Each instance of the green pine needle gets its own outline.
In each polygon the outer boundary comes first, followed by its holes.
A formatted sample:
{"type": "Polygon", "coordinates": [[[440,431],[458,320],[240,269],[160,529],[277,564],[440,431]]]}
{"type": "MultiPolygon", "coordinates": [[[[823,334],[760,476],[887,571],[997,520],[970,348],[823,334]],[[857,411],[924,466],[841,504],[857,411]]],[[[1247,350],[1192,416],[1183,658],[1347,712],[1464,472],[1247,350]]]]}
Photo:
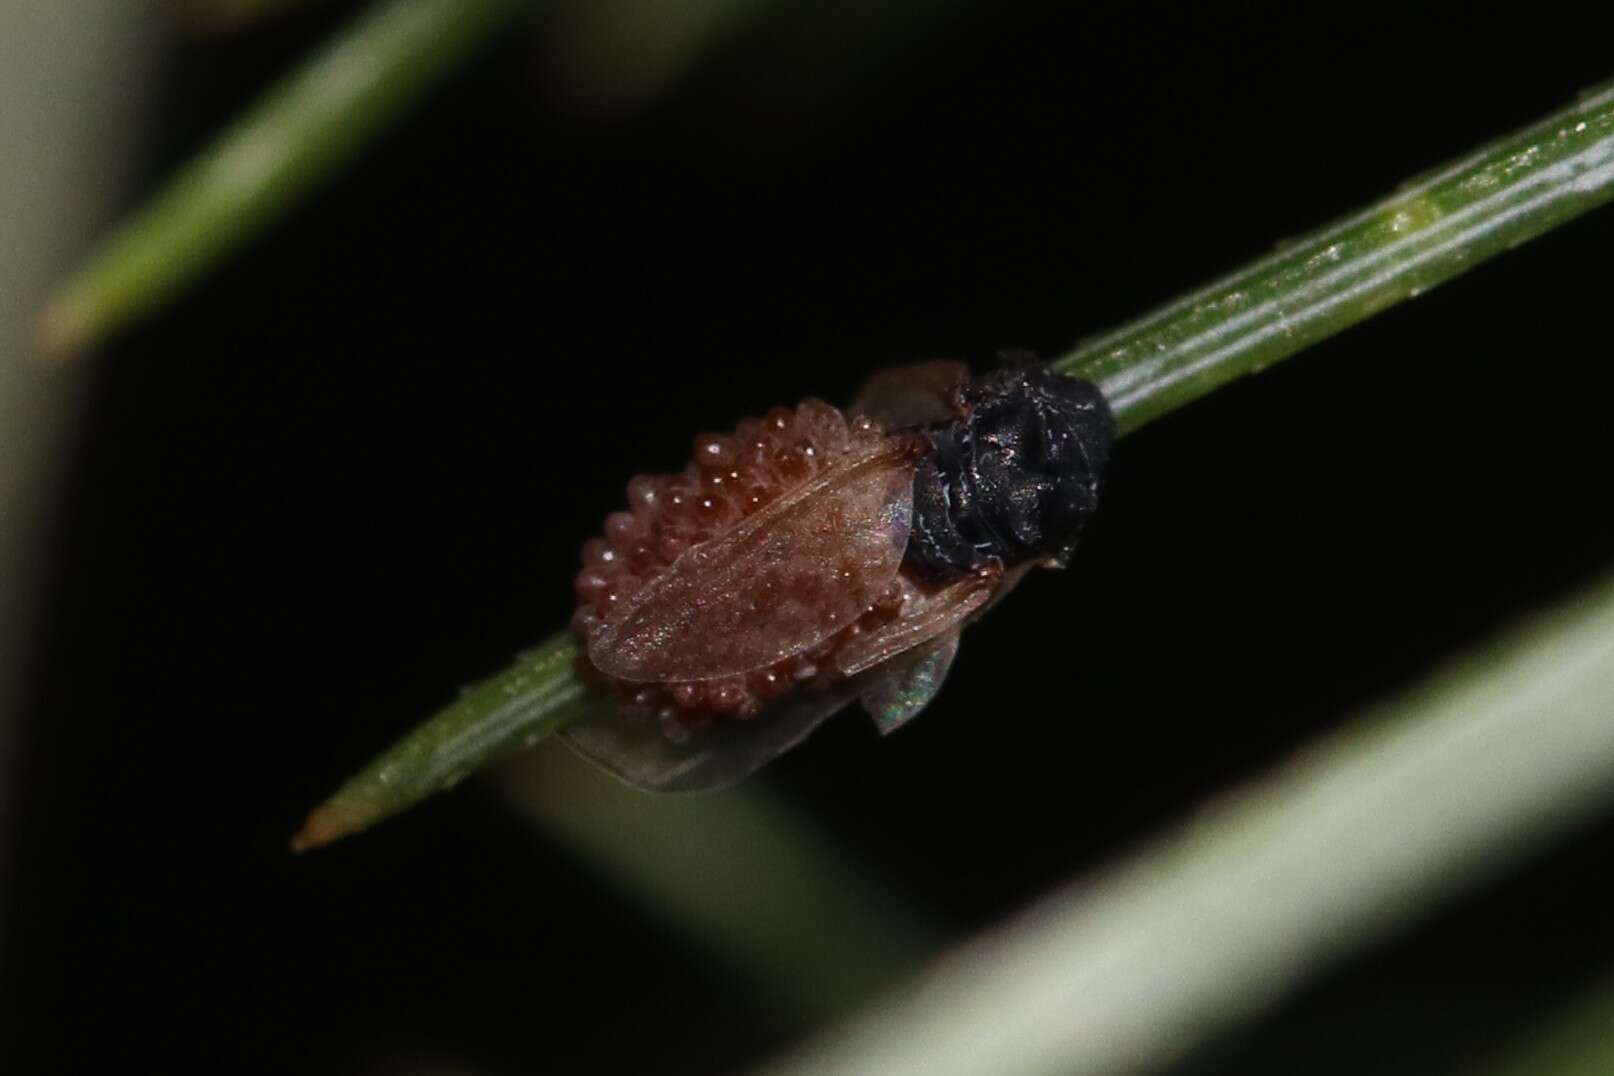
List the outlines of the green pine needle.
{"type": "Polygon", "coordinates": [[[427,92],[531,7],[529,0],[384,0],[325,46],[256,103],[228,132],[187,164],[132,217],[50,301],[40,321],[40,341],[46,354],[69,358],[171,301],[217,262],[272,225],[360,155],[427,92]]]}
{"type": "MultiPolygon", "coordinates": [[[[1516,134],[1502,138],[1339,224],[1305,237],[1280,252],[1055,360],[1056,369],[1096,379],[1113,403],[1123,432],[1132,431],[1244,374],[1260,370],[1614,198],[1614,87],[1608,87],[1516,134]]],[[[575,676],[576,644],[562,632],[418,727],[345,784],[311,816],[292,846],[312,848],[373,825],[521,747],[612,703],[589,695],[575,676]]]]}

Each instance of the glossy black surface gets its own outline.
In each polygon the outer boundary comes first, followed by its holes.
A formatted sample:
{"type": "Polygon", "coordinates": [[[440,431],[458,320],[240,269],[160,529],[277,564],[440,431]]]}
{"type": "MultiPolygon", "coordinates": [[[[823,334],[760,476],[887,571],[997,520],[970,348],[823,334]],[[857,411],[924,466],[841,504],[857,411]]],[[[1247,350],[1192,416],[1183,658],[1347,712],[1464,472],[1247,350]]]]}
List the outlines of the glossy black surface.
{"type": "Polygon", "coordinates": [[[941,581],[992,564],[1007,566],[1042,557],[1064,562],[1097,506],[1115,432],[1115,423],[1101,392],[1090,382],[1064,377],[1034,365],[985,374],[960,389],[961,419],[926,432],[932,450],[916,464],[913,529],[904,561],[924,577],[941,581]]]}

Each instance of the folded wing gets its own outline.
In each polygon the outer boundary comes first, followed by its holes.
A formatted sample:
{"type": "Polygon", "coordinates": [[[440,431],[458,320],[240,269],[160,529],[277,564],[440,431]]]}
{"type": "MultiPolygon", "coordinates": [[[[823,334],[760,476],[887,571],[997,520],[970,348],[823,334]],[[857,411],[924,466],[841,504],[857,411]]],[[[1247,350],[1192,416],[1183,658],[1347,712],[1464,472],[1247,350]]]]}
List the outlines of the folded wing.
{"type": "Polygon", "coordinates": [[[809,649],[861,616],[897,576],[911,526],[913,445],[905,438],[886,438],[854,452],[723,533],[686,551],[658,576],[611,613],[589,639],[590,661],[607,675],[633,682],[697,681],[740,674],[767,667],[809,649]]]}

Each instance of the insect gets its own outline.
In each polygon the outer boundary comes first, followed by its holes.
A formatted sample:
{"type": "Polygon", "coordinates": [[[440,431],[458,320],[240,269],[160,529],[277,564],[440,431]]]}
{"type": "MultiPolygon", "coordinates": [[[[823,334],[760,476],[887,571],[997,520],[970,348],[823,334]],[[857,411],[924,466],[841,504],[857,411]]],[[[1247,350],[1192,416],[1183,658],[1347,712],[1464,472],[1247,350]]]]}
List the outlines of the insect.
{"type": "Polygon", "coordinates": [[[835,712],[858,699],[885,734],[917,715],[937,693],[958,649],[961,630],[1035,566],[1064,566],[1098,500],[1114,434],[1114,418],[1096,385],[1052,372],[1029,356],[1013,352],[1004,367],[975,378],[961,362],[929,362],[894,368],[869,380],[846,415],[818,399],[740,422],[733,434],[696,437],[693,463],[679,476],[633,478],[628,487],[629,510],[607,517],[603,536],[584,545],[573,629],[584,643],[586,672],[615,686],[624,700],[615,712],[563,732],[574,748],[634,785],[667,792],[712,787],[738,780],[794,745],[835,712]]]}

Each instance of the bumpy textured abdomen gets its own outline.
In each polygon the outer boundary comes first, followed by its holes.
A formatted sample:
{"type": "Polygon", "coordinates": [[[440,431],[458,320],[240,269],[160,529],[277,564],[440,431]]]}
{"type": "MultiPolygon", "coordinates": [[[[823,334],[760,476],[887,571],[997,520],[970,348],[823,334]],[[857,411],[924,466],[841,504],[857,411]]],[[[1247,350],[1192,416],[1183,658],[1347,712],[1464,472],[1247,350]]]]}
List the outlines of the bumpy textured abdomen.
{"type": "MultiPolygon", "coordinates": [[[[573,620],[574,630],[586,640],[620,607],[688,551],[723,533],[884,436],[877,423],[861,418],[848,423],[838,410],[820,401],[808,399],[795,409],[777,408],[761,418],[741,421],[732,435],[701,435],[694,443],[694,462],[679,476],[636,476],[628,485],[629,510],[607,517],[604,536],[585,543],[575,587],[580,603],[573,620]]],[[[677,738],[715,716],[753,716],[769,700],[797,688],[817,686],[833,677],[833,654],[855,636],[896,618],[902,594],[894,584],[859,617],[807,649],[765,668],[714,679],[641,683],[613,680],[633,708],[658,716],[667,734],[677,738]]],[[[794,596],[809,602],[827,598],[822,589],[794,596]]],[[[835,584],[829,579],[815,586],[826,588],[835,584]]]]}

